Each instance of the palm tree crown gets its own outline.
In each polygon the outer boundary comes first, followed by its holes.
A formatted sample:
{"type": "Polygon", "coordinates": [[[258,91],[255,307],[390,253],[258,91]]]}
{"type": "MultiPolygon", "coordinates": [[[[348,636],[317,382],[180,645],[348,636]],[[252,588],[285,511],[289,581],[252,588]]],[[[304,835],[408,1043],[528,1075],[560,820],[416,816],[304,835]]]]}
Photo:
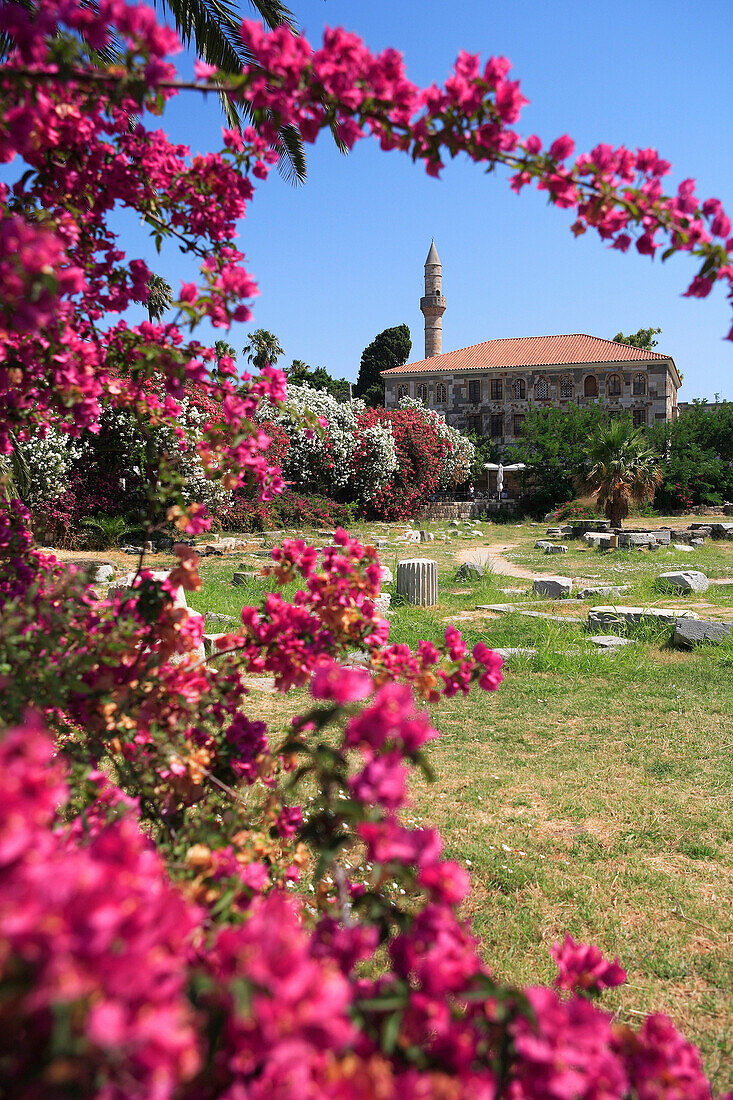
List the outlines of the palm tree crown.
{"type": "Polygon", "coordinates": [[[585,472],[579,480],[580,488],[595,495],[612,527],[618,527],[628,515],[631,502],[640,504],[652,499],[663,477],[658,456],[649,445],[642,430],[633,428],[629,420],[614,420],[599,428],[589,441],[585,455],[585,472]]]}
{"type": "Polygon", "coordinates": [[[284,351],[277,337],[266,329],[258,329],[249,335],[248,342],[243,348],[243,353],[247,358],[247,360],[260,370],[267,364],[274,366],[284,351]]]}

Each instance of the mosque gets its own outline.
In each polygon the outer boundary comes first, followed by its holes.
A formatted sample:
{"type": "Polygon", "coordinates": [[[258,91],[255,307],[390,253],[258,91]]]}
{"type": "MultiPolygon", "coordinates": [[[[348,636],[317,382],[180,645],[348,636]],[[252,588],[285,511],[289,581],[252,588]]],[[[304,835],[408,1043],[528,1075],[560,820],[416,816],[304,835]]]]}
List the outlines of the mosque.
{"type": "Polygon", "coordinates": [[[448,424],[461,430],[489,436],[498,445],[513,443],[521,434],[523,419],[530,407],[582,405],[602,401],[612,414],[630,410],[635,426],[645,426],[661,420],[673,420],[677,414],[677,392],[682,382],[672,357],[586,334],[556,335],[494,339],[449,352],[442,353],[442,318],[447,306],[442,291],[442,266],[433,240],[424,266],[425,289],[419,305],[425,319],[425,358],[381,373],[385,386],[385,406],[393,409],[404,395],[416,398],[444,416],[448,424]]]}

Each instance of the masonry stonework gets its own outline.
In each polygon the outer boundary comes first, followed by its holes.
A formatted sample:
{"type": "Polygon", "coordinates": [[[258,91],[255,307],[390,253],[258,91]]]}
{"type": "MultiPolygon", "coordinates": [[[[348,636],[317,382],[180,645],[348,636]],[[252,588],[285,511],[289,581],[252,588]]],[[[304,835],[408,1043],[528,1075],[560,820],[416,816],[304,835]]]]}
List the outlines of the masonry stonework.
{"type": "Polygon", "coordinates": [[[445,304],[441,286],[442,267],[433,241],[425,266],[425,294],[419,303],[425,316],[425,359],[383,372],[386,408],[395,407],[404,395],[419,400],[443,416],[452,427],[491,437],[499,446],[515,441],[521,433],[523,419],[530,407],[586,406],[600,402],[612,413],[631,412],[635,425],[646,426],[660,420],[669,421],[677,416],[677,392],[681,381],[672,357],[585,334],[491,340],[449,353],[441,354],[442,320],[445,304]]]}

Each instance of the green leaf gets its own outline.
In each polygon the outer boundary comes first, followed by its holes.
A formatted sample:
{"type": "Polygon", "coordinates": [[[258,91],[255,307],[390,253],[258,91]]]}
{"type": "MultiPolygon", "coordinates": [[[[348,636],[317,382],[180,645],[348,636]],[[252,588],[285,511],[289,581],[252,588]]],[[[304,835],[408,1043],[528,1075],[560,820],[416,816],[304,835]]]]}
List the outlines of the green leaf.
{"type": "Polygon", "coordinates": [[[402,1011],[397,1011],[387,1019],[382,1032],[382,1049],[387,1055],[392,1054],[396,1046],[403,1013],[402,1011]]]}

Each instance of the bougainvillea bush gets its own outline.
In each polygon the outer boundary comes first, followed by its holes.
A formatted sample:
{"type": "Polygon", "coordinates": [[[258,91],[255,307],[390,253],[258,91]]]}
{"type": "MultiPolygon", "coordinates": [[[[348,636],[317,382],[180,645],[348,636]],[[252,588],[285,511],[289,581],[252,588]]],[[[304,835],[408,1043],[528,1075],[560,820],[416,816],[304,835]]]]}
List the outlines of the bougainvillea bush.
{"type": "MultiPolygon", "coordinates": [[[[439,835],[401,823],[411,768],[427,768],[426,747],[437,734],[422,703],[501,684],[501,659],[481,643],[469,653],[458,631],[448,626],[442,644],[392,645],[376,607],[381,575],[377,555],[341,530],[321,552],[295,539],[272,550],[271,589],[260,606],[249,606],[206,663],[199,652],[203,622],[178,597],[200,586],[196,551],[183,541],[175,547],[177,566],[162,580],[141,563],[131,584],[100,596],[80,574],[34,547],[28,510],[15,500],[0,507],[0,1086],[9,1098],[133,1100],[397,1099],[706,1100],[711,1094],[696,1052],[664,1017],[653,1015],[624,1027],[593,998],[625,979],[621,963],[569,938],[553,948],[558,975],[552,987],[509,988],[490,974],[459,908],[471,885],[464,870],[442,857],[439,835]],[[283,732],[254,714],[248,696],[250,677],[264,674],[302,703],[283,732]],[[302,810],[302,784],[315,793],[302,810]]],[[[573,143],[563,137],[547,148],[512,131],[524,99],[504,60],[461,57],[444,89],[411,86],[394,50],[373,57],[353,36],[331,30],[318,51],[284,27],[268,34],[250,22],[241,31],[253,62],[236,75],[197,65],[194,84],[179,84],[168,57],[178,42],[149,9],[114,0],[29,2],[0,9],[9,51],[0,69],[0,158],[17,162],[17,186],[0,188],[0,441],[4,454],[53,430],[76,440],[122,409],[145,440],[147,531],[165,521],[192,535],[211,525],[204,505],[188,499],[179,454],[153,445],[157,428],[190,447],[180,416],[192,385],[211,403],[196,429],[195,452],[205,477],[230,494],[254,484],[265,502],[283,487],[256,411],[264,398],[277,410],[286,397],[283,375],[266,367],[256,379],[237,375],[232,362],[195,342],[189,330],[205,315],[219,328],[248,317],[254,286],[232,241],[254,186],[276,160],[279,127],[293,123],[308,142],[327,126],[347,145],[371,132],[385,149],[404,149],[438,175],[442,152],[512,165],[515,188],[536,180],[556,204],[577,208],[576,232],[592,226],[618,247],[652,253],[660,238],[705,262],[689,292],[703,296],[716,278],[731,279],[724,246],[730,226],[718,202],[699,203],[689,180],[669,199],[658,182],[669,168],[654,152],[598,148],[566,167],[573,143]],[[157,244],[180,243],[201,259],[201,279],[180,287],[174,321],[130,326],[118,319],[131,301],[145,301],[150,273],[142,261],[126,256],[107,217],[118,204],[142,216],[157,244]],[[156,119],[172,94],[200,88],[248,99],[255,121],[244,133],[225,131],[221,151],[197,156],[169,143],[156,119]],[[111,43],[123,56],[102,64],[111,43]]],[[[396,447],[417,450],[414,409],[403,409],[392,424],[396,447]]]]}

